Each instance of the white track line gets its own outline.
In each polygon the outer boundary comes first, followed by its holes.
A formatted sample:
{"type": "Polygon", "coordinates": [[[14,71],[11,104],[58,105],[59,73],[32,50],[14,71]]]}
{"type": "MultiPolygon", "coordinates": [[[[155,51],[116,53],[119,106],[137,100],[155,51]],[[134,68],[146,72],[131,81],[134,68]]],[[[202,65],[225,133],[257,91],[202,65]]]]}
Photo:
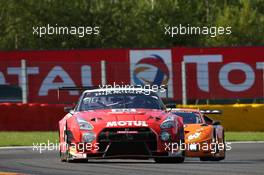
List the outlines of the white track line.
{"type": "Polygon", "coordinates": [[[0,147],[0,149],[33,149],[31,150],[36,149],[42,147],[43,148],[44,147],[46,149],[50,149],[59,147],[57,146],[49,146],[51,147],[43,146],[8,146],[6,147],[0,147]]]}
{"type": "Polygon", "coordinates": [[[33,146],[7,146],[5,147],[0,147],[0,149],[33,149],[33,146]]]}
{"type": "Polygon", "coordinates": [[[264,143],[264,141],[240,141],[228,142],[227,140],[227,143],[236,144],[246,144],[249,143],[247,144],[258,143],[264,143]]]}

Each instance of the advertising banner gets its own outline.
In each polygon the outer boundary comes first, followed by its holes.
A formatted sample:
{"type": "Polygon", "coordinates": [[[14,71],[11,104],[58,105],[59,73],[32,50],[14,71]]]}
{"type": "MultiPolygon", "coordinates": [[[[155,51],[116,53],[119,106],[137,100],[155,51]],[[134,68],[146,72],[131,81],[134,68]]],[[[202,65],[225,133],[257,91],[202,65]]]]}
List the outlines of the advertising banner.
{"type": "Polygon", "coordinates": [[[38,103],[60,103],[77,101],[80,94],[78,92],[70,91],[63,93],[63,101],[58,101],[57,91],[58,87],[69,86],[93,86],[100,85],[102,79],[101,62],[105,60],[105,76],[106,84],[115,84],[160,85],[164,85],[168,86],[168,97],[177,101],[182,99],[182,62],[185,62],[186,88],[187,99],[227,99],[250,98],[263,98],[264,94],[264,47],[245,47],[223,48],[185,48],[179,47],[170,49],[105,49],[62,51],[28,51],[0,52],[0,84],[21,86],[22,81],[21,70],[21,60],[25,58],[27,66],[27,70],[29,102],[38,103]]]}
{"type": "MultiPolygon", "coordinates": [[[[255,98],[264,98],[264,47],[235,47],[233,48],[173,48],[173,60],[175,64],[185,61],[186,69],[187,99],[222,99],[255,98]]],[[[181,91],[181,86],[180,75],[174,74],[174,80],[175,86],[174,91],[181,91]]]]}

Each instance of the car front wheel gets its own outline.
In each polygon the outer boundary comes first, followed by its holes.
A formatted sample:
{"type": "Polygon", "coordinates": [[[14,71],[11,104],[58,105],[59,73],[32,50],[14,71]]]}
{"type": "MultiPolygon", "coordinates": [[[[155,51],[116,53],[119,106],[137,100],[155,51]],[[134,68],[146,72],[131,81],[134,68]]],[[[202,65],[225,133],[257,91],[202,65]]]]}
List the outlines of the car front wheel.
{"type": "Polygon", "coordinates": [[[166,158],[168,157],[162,158],[164,157],[160,158],[154,158],[154,161],[157,163],[183,163],[185,159],[184,157],[176,157],[170,158],[172,157],[166,158]]]}

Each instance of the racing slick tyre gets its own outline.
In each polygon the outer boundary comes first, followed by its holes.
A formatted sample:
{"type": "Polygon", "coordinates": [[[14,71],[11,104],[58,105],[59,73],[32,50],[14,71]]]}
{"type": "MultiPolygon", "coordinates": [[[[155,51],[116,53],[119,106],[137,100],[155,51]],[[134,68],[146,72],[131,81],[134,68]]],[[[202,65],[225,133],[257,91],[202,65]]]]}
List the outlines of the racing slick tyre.
{"type": "Polygon", "coordinates": [[[60,151],[59,150],[59,154],[61,162],[66,162],[67,159],[66,158],[62,152],[60,151]]]}
{"type": "Polygon", "coordinates": [[[88,159],[68,159],[67,162],[70,163],[87,163],[88,161],[88,159]]]}
{"type": "Polygon", "coordinates": [[[88,161],[88,159],[87,158],[79,159],[74,159],[72,156],[72,154],[71,156],[68,150],[65,154],[67,155],[63,157],[66,157],[62,159],[65,159],[64,162],[73,163],[87,163],[88,161]]]}
{"type": "Polygon", "coordinates": [[[225,157],[200,157],[200,160],[203,161],[220,161],[225,159],[225,157]]]}
{"type": "Polygon", "coordinates": [[[67,150],[67,153],[61,153],[61,150],[60,152],[60,158],[62,162],[75,163],[87,163],[88,161],[88,159],[72,159],[67,150]]]}
{"type": "MultiPolygon", "coordinates": [[[[225,153],[226,149],[224,147],[224,155],[220,157],[200,157],[200,161],[220,161],[225,159],[225,153]]],[[[223,137],[222,135],[223,139],[223,144],[225,144],[225,136],[223,131],[223,137]]],[[[217,144],[217,148],[220,148],[218,146],[217,144]]],[[[218,150],[217,150],[218,152],[220,151],[218,150]]]]}
{"type": "Polygon", "coordinates": [[[75,163],[87,163],[88,161],[88,159],[74,159],[70,153],[69,152],[69,146],[67,145],[71,145],[71,141],[72,135],[70,132],[66,132],[68,131],[67,128],[67,122],[65,127],[64,134],[64,138],[67,146],[66,147],[67,149],[65,153],[62,153],[60,149],[60,158],[62,162],[75,163]]]}
{"type": "Polygon", "coordinates": [[[162,158],[164,157],[160,158],[154,158],[154,161],[157,163],[183,163],[185,159],[184,157],[176,157],[170,158],[172,157],[168,158],[162,158]]]}

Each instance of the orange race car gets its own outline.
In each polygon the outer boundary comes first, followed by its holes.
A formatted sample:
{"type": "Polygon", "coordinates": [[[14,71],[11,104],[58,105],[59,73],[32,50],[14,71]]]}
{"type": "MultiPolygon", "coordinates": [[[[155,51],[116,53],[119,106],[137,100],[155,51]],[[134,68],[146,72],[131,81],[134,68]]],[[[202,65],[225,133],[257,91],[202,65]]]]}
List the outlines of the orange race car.
{"type": "Polygon", "coordinates": [[[224,134],[224,130],[223,126],[221,126],[219,121],[214,120],[208,117],[206,114],[219,114],[222,112],[218,110],[203,110],[205,111],[194,109],[179,109],[171,109],[171,112],[183,118],[184,126],[185,138],[185,142],[184,146],[186,157],[199,157],[201,161],[219,161],[224,159],[226,150],[225,145],[224,134]]]}

